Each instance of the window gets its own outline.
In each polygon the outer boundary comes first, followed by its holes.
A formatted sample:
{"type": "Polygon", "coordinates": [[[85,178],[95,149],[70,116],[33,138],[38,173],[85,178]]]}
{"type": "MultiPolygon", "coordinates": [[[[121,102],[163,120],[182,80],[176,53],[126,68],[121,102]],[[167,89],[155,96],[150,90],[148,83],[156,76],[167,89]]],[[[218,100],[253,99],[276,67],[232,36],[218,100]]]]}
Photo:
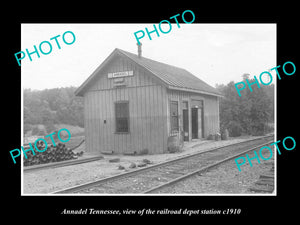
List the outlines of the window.
{"type": "Polygon", "coordinates": [[[127,102],[116,102],[115,104],[115,108],[116,126],[116,132],[129,132],[129,103],[127,102]]]}
{"type": "Polygon", "coordinates": [[[171,132],[175,131],[179,131],[178,116],[178,102],[176,101],[171,101],[170,104],[170,110],[171,126],[171,132]]]}

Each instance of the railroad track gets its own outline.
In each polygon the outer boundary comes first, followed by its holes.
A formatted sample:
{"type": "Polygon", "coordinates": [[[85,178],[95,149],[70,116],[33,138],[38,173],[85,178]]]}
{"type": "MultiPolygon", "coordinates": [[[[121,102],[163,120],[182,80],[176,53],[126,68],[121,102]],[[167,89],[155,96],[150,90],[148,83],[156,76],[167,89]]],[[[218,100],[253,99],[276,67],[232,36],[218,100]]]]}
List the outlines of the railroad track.
{"type": "Polygon", "coordinates": [[[81,193],[85,194],[89,193],[96,194],[143,194],[154,193],[163,188],[170,185],[192,176],[195,174],[204,172],[223,163],[233,159],[250,151],[252,151],[274,141],[274,136],[272,135],[262,137],[212,149],[194,154],[187,155],[183,157],[139,169],[113,176],[79,185],[54,192],[53,194],[81,193]]]}
{"type": "Polygon", "coordinates": [[[265,164],[269,166],[270,168],[270,170],[269,171],[265,173],[260,175],[258,180],[250,187],[249,186],[249,191],[253,192],[254,193],[273,193],[274,191],[274,183],[275,178],[274,175],[274,162],[266,162],[265,164]]]}
{"type": "Polygon", "coordinates": [[[80,159],[67,160],[58,162],[54,162],[45,164],[41,164],[30,166],[26,166],[28,167],[23,166],[23,171],[26,172],[30,172],[34,171],[47,169],[52,168],[52,169],[55,168],[68,166],[85,163],[96,161],[104,158],[102,157],[104,156],[97,156],[93,157],[80,159]]]}

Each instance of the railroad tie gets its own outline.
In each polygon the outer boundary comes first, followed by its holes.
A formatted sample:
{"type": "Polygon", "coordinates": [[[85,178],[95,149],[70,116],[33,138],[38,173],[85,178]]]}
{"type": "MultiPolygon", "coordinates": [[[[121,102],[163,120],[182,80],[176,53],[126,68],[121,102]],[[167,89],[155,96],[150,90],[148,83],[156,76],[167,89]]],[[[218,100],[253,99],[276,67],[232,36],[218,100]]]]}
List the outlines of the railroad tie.
{"type": "Polygon", "coordinates": [[[270,180],[262,179],[260,180],[259,180],[256,182],[255,183],[256,185],[260,185],[273,186],[274,188],[274,180],[268,179],[270,180]]]}
{"type": "Polygon", "coordinates": [[[258,192],[262,193],[260,192],[272,193],[274,189],[274,188],[267,187],[263,188],[263,187],[258,188],[254,187],[249,188],[249,190],[254,192],[258,192]]]}

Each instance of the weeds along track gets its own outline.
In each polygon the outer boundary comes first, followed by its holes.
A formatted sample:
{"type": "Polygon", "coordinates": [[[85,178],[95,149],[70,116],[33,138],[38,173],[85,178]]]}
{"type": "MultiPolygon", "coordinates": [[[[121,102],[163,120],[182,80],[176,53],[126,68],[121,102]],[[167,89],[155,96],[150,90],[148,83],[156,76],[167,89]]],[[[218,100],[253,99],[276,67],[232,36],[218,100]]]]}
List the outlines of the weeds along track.
{"type": "Polygon", "coordinates": [[[210,149],[206,151],[188,155],[172,160],[149,166],[145,168],[139,169],[87,183],[75,186],[65,189],[57,191],[51,194],[69,194],[67,193],[76,194],[138,194],[153,193],[157,190],[191,176],[196,173],[207,170],[222,163],[233,159],[247,152],[266,145],[267,143],[275,141],[273,134],[255,139],[245,141],[221,147],[210,149]]]}

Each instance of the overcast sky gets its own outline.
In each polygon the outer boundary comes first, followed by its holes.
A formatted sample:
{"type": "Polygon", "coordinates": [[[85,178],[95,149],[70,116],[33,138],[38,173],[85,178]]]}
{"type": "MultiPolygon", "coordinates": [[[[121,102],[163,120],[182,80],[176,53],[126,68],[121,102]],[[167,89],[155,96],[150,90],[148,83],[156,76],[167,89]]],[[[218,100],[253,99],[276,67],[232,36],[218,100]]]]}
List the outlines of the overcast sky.
{"type": "MultiPolygon", "coordinates": [[[[193,74],[212,86],[216,84],[226,84],[231,81],[240,82],[244,73],[250,73],[251,77],[260,73],[276,66],[276,24],[181,24],[179,29],[175,22],[172,26],[172,30],[167,34],[160,33],[160,38],[154,32],[150,41],[146,34],[142,40],[142,56],[155,60],[186,69],[193,74]]],[[[119,48],[137,54],[137,42],[134,36],[134,32],[147,29],[152,30],[154,24],[21,24],[21,50],[25,52],[26,47],[30,52],[34,51],[33,44],[38,48],[42,41],[51,41],[52,45],[52,52],[47,55],[40,54],[40,59],[36,54],[32,54],[32,62],[27,56],[22,62],[21,71],[23,88],[40,89],[75,86],[79,87],[88,77],[106,58],[114,49],[119,48]],[[77,38],[72,45],[66,45],[59,36],[58,40],[62,49],[58,49],[55,40],[50,40],[53,36],[61,35],[67,31],[72,31],[77,38]]],[[[47,43],[42,46],[47,51],[47,43]]],[[[69,35],[65,38],[73,39],[69,35]]]]}

